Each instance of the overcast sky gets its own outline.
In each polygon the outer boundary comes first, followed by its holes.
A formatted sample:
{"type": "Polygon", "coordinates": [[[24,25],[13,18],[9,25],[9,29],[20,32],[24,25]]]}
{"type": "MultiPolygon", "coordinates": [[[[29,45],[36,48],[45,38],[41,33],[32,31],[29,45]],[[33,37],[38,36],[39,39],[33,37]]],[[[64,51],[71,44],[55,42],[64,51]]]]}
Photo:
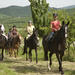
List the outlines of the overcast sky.
{"type": "MultiPolygon", "coordinates": [[[[14,5],[21,6],[26,6],[30,5],[29,1],[27,0],[0,0],[0,8],[2,8],[14,5]]],[[[49,6],[58,8],[71,5],[75,5],[75,0],[47,0],[47,1],[49,4],[49,6]]]]}

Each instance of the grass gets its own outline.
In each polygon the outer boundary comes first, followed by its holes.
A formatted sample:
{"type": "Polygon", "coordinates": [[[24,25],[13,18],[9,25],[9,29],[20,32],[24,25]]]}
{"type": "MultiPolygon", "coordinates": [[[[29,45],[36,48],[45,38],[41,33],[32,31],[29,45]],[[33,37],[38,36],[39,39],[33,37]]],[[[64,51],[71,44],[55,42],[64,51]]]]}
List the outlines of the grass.
{"type": "MultiPolygon", "coordinates": [[[[35,58],[36,60],[35,54],[35,50],[32,51],[32,56],[33,60],[30,64],[30,62],[25,60],[25,55],[22,55],[23,49],[23,38],[22,40],[21,47],[19,49],[19,54],[17,58],[11,57],[8,56],[10,55],[5,55],[4,61],[0,61],[0,75],[60,75],[59,71],[58,70],[58,63],[55,55],[54,54],[52,58],[53,62],[52,69],[51,71],[48,71],[47,65],[47,61],[44,61],[44,54],[41,42],[42,42],[42,39],[40,39],[40,45],[41,45],[38,49],[38,64],[36,64],[35,58]]],[[[75,75],[75,62],[73,62],[63,61],[63,69],[65,73],[64,75],[75,75]]],[[[20,29],[22,28],[18,29],[18,30],[23,36],[24,38],[24,33],[25,35],[24,30],[25,29],[20,29]]]]}
{"type": "MultiPolygon", "coordinates": [[[[8,56],[10,55],[5,55],[5,57],[3,61],[0,61],[0,75],[60,75],[59,71],[58,70],[58,63],[55,55],[53,55],[52,60],[53,60],[52,69],[51,71],[48,71],[47,64],[48,66],[47,61],[44,61],[43,58],[44,57],[43,48],[41,47],[38,48],[38,60],[39,60],[37,65],[35,59],[36,58],[35,55],[35,50],[32,51],[32,53],[33,57],[32,55],[33,60],[30,64],[30,61],[26,61],[25,59],[25,55],[22,55],[23,47],[23,45],[21,45],[21,47],[19,49],[19,54],[17,58],[11,57],[8,56]]],[[[63,69],[65,74],[63,75],[75,75],[75,62],[73,62],[63,61],[63,69]]]]}
{"type": "MultiPolygon", "coordinates": [[[[47,65],[47,61],[39,60],[38,64],[37,65],[34,59],[33,62],[29,63],[31,62],[25,60],[24,57],[20,56],[19,56],[16,58],[10,57],[6,55],[5,59],[3,60],[5,61],[0,61],[0,75],[60,75],[59,71],[58,70],[58,63],[59,62],[53,61],[52,70],[50,71],[48,71],[47,65]]],[[[63,63],[63,67],[65,74],[63,75],[75,75],[75,62],[71,62],[65,61],[63,63]]]]}

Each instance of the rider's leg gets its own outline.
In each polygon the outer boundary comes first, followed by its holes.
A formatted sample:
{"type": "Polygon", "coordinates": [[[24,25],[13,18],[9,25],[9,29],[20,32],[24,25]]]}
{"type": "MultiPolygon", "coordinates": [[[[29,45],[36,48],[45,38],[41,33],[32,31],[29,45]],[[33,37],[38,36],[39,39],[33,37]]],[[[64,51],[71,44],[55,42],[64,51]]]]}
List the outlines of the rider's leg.
{"type": "Polygon", "coordinates": [[[51,40],[54,34],[54,32],[51,32],[49,35],[48,40],[51,40]]]}

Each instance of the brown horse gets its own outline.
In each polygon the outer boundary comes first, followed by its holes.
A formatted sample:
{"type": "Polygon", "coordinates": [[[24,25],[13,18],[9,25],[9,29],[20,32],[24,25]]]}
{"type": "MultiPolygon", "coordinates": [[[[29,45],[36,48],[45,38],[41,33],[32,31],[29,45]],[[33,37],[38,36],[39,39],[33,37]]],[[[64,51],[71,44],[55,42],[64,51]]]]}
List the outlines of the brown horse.
{"type": "Polygon", "coordinates": [[[21,42],[20,36],[18,35],[17,34],[14,38],[14,36],[9,39],[9,52],[10,56],[12,56],[14,52],[15,58],[18,54],[18,50],[21,42]],[[11,38],[11,42],[10,40],[11,38]]]}
{"type": "Polygon", "coordinates": [[[6,48],[7,41],[6,37],[1,34],[0,35],[0,49],[2,49],[2,61],[4,57],[4,53],[3,55],[4,52],[5,47],[6,48]]]}
{"type": "Polygon", "coordinates": [[[47,38],[49,35],[44,36],[43,38],[42,45],[43,43],[44,52],[45,60],[48,60],[48,51],[50,51],[49,57],[50,59],[50,63],[48,67],[50,70],[51,64],[52,66],[52,62],[51,58],[54,53],[55,53],[59,63],[59,71],[60,71],[62,75],[64,74],[62,67],[62,58],[64,54],[65,48],[66,39],[67,35],[66,37],[67,33],[67,29],[69,22],[66,24],[65,23],[63,20],[62,25],[62,26],[60,30],[55,33],[53,38],[52,41],[50,39],[49,42],[47,38]]]}

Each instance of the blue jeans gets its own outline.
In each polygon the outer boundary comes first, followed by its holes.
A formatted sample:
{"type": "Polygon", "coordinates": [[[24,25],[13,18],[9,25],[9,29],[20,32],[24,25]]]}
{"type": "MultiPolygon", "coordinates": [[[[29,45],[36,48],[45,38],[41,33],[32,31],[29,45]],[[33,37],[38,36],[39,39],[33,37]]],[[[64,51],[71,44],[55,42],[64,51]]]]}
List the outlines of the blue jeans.
{"type": "Polygon", "coordinates": [[[51,40],[54,34],[54,32],[51,32],[48,37],[48,40],[51,40]]]}

